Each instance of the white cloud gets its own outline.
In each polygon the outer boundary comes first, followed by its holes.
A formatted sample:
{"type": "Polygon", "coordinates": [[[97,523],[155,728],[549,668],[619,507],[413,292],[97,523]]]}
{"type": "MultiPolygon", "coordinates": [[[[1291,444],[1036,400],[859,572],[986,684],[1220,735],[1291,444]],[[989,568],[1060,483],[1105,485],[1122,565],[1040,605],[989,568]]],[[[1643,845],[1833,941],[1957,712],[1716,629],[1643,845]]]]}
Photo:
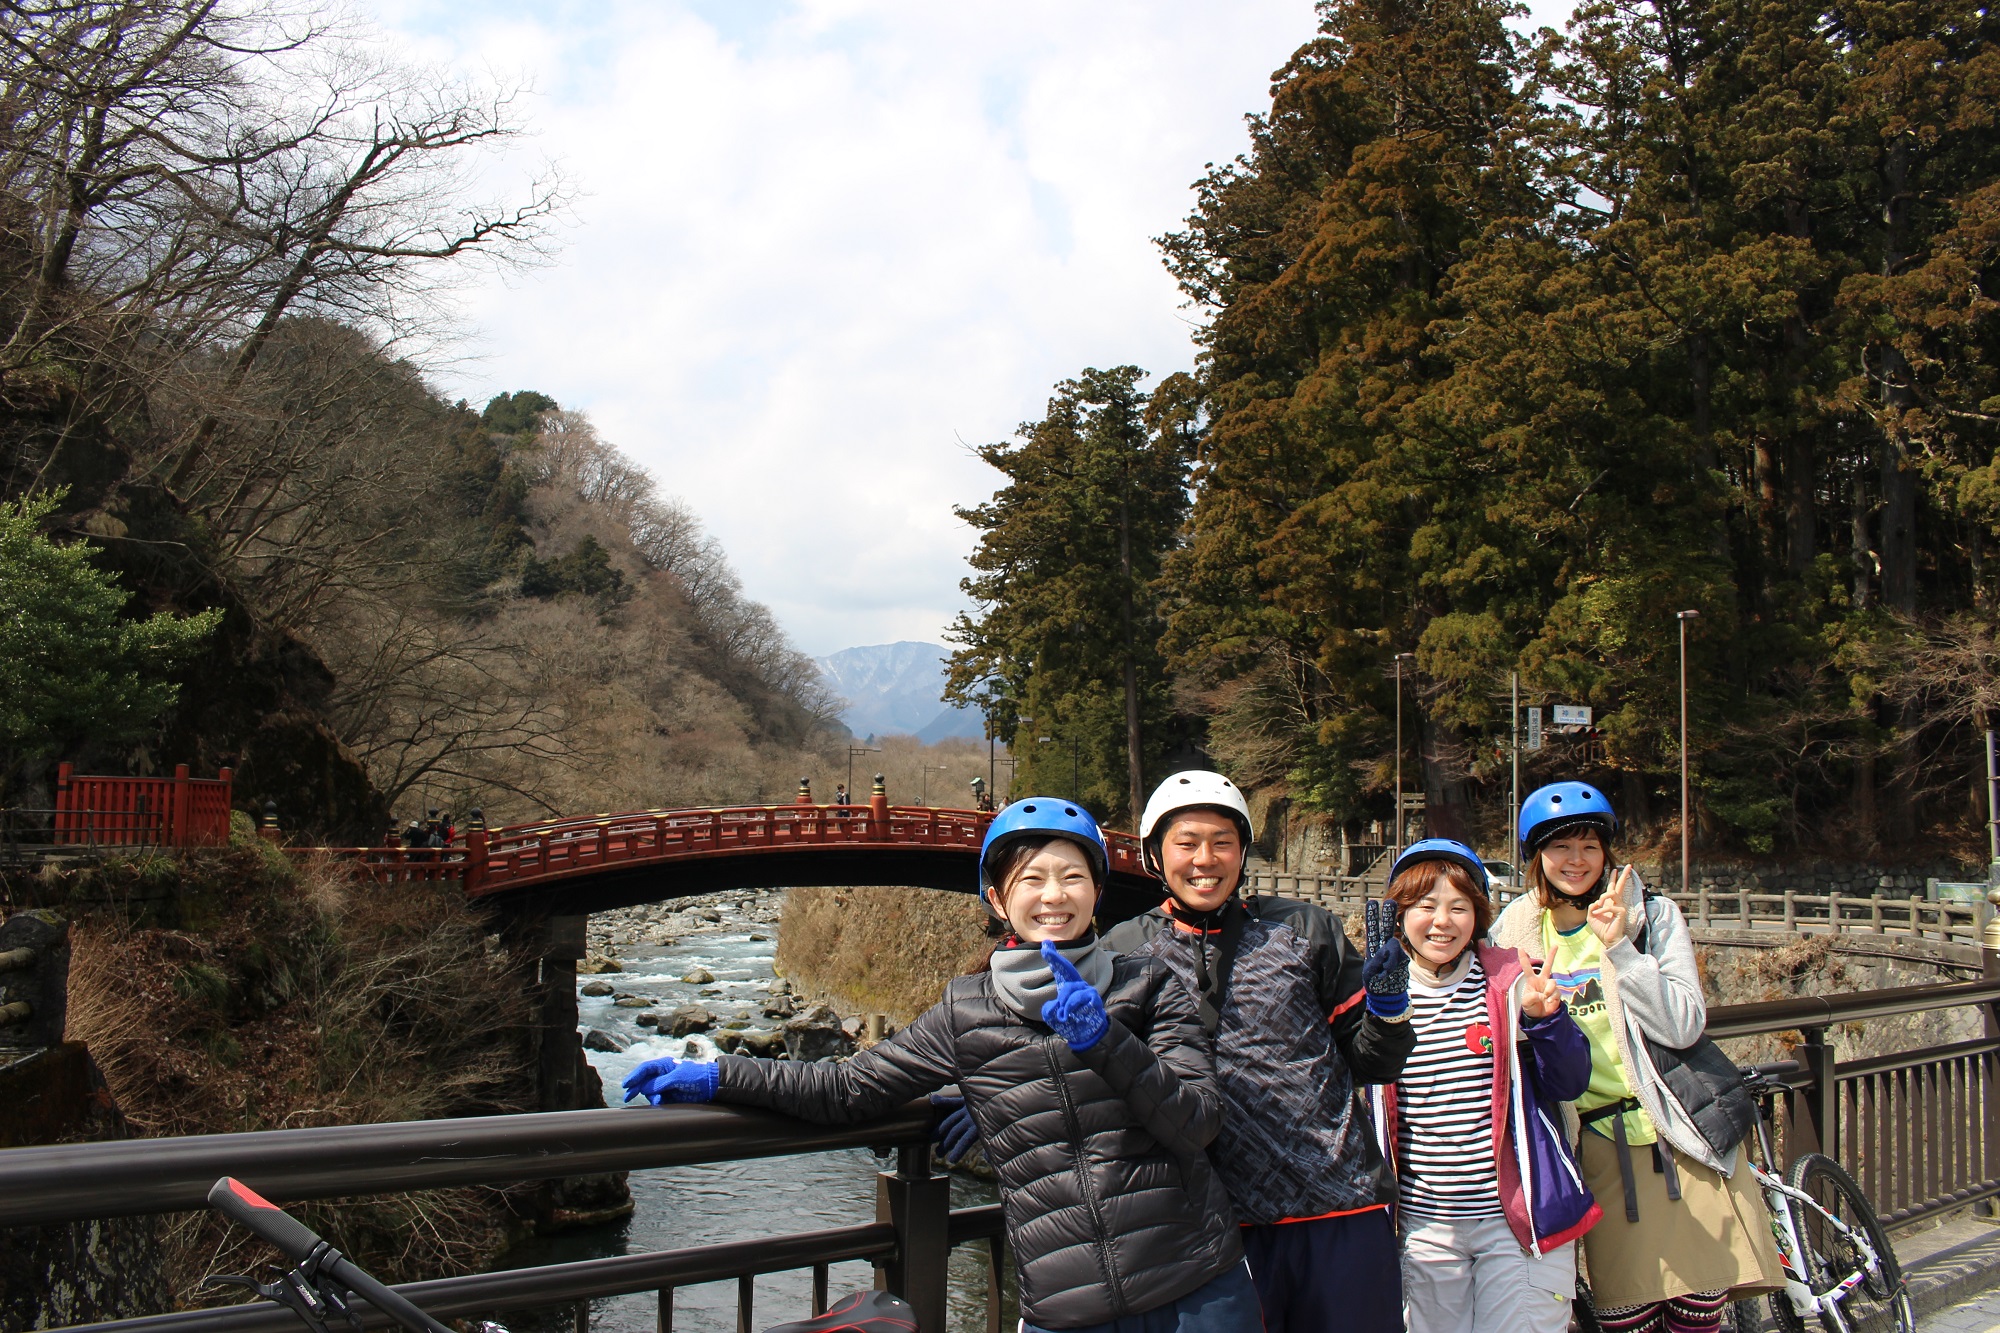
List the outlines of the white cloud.
{"type": "Polygon", "coordinates": [[[936,4],[907,0],[676,0],[470,5],[442,0],[375,0],[379,21],[414,53],[472,70],[520,71],[535,81],[536,150],[562,160],[585,192],[562,256],[548,269],[473,289],[467,307],[476,362],[449,374],[446,390],[478,401],[503,389],[536,388],[591,414],[602,431],[693,505],[726,546],[751,595],[768,603],[806,651],[937,636],[955,611],[972,535],[950,510],[988,497],[997,478],[960,446],[1003,438],[1041,411],[1052,383],[1085,367],[1133,362],[1161,375],[1191,364],[1186,313],[1151,240],[1184,217],[1204,162],[1232,157],[1246,145],[1241,115],[1268,105],[1268,77],[1314,29],[1311,0],[1122,0],[936,4]]]}

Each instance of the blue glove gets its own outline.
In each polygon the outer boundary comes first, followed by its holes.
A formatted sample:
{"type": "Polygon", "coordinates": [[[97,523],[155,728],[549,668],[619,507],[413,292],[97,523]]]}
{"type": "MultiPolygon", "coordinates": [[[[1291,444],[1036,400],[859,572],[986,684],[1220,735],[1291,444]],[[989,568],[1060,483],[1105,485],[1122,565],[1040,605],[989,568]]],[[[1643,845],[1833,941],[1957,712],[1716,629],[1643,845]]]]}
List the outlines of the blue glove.
{"type": "Polygon", "coordinates": [[[1082,1052],[1096,1044],[1108,1029],[1110,1021],[1101,996],[1060,952],[1053,941],[1043,941],[1040,951],[1050,966],[1057,984],[1056,997],[1043,1005],[1041,1013],[1044,1021],[1065,1040],[1073,1051],[1082,1052]]]}
{"type": "Polygon", "coordinates": [[[947,1164],[956,1165],[980,1142],[980,1132],[967,1107],[965,1097],[933,1093],[929,1097],[930,1104],[939,1111],[947,1112],[933,1130],[933,1140],[947,1164]]]}
{"type": "Polygon", "coordinates": [[[1370,899],[1363,905],[1367,954],[1362,971],[1366,1010],[1382,1018],[1396,1019],[1404,1016],[1409,1006],[1408,987],[1409,962],[1399,937],[1398,912],[1394,904],[1370,899]]]}
{"type": "Polygon", "coordinates": [[[678,1061],[668,1056],[643,1062],[623,1079],[625,1102],[642,1095],[655,1106],[667,1103],[705,1103],[714,1100],[719,1083],[719,1070],[715,1063],[678,1061]]]}

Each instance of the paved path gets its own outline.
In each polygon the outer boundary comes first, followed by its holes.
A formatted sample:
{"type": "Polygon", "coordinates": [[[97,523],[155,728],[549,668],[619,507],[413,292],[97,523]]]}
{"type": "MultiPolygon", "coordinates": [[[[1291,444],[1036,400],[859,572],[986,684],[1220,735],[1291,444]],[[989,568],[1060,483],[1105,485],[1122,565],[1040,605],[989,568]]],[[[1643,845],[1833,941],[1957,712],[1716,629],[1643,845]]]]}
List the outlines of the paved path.
{"type": "Polygon", "coordinates": [[[1919,1329],[1924,1333],[2000,1333],[2000,1291],[1989,1291],[1971,1300],[1939,1311],[1919,1321],[1919,1329]]]}

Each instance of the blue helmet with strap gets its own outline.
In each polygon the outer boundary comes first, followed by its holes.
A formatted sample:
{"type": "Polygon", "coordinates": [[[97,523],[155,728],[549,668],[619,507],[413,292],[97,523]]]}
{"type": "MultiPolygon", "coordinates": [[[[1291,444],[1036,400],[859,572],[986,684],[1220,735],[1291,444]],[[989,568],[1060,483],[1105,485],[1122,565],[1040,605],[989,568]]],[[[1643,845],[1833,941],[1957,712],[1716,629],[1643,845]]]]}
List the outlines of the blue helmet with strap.
{"type": "Polygon", "coordinates": [[[1008,844],[1031,839],[1064,838],[1083,848],[1100,895],[1108,878],[1108,847],[1098,823],[1081,804],[1061,798],[1032,796],[1015,801],[997,814],[989,824],[981,849],[979,864],[979,891],[982,902],[998,916],[1000,911],[993,899],[992,867],[997,856],[1008,844]]]}
{"type": "MultiPolygon", "coordinates": [[[[1523,860],[1532,860],[1555,836],[1577,829],[1594,829],[1606,845],[1620,824],[1608,798],[1594,788],[1580,781],[1549,784],[1531,793],[1522,803],[1517,828],[1523,860]]],[[[1610,881],[1611,863],[1607,854],[1603,870],[1589,890],[1579,895],[1557,889],[1565,900],[1579,907],[1588,908],[1602,895],[1610,881]]]]}
{"type": "Polygon", "coordinates": [[[1411,844],[1397,857],[1391,868],[1389,879],[1391,885],[1409,867],[1427,861],[1444,861],[1456,864],[1465,869],[1480,892],[1490,897],[1490,876],[1482,860],[1474,850],[1463,842],[1445,838],[1429,838],[1411,844]]]}

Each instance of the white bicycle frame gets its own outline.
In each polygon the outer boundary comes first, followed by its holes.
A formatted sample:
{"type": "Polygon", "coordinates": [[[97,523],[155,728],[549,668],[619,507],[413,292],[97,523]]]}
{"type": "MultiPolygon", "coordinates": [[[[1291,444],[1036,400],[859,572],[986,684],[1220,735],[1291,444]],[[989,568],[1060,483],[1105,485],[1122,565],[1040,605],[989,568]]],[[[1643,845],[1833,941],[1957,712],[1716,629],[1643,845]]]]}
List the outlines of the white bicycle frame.
{"type": "MultiPolygon", "coordinates": [[[[1788,1299],[1801,1319],[1830,1311],[1845,1324],[1845,1316],[1836,1303],[1879,1269],[1879,1256],[1865,1233],[1849,1227],[1804,1192],[1792,1187],[1757,1163],[1750,1163],[1753,1174],[1764,1193],[1779,1254],[1788,1299]],[[1839,1284],[1823,1293],[1815,1293],[1808,1284],[1809,1271],[1802,1261],[1803,1250],[1794,1209],[1797,1205],[1809,1208],[1827,1220],[1859,1253],[1863,1262],[1839,1284]]],[[[1763,1161],[1773,1160],[1767,1128],[1760,1111],[1757,1122],[1757,1133],[1763,1161]]]]}

